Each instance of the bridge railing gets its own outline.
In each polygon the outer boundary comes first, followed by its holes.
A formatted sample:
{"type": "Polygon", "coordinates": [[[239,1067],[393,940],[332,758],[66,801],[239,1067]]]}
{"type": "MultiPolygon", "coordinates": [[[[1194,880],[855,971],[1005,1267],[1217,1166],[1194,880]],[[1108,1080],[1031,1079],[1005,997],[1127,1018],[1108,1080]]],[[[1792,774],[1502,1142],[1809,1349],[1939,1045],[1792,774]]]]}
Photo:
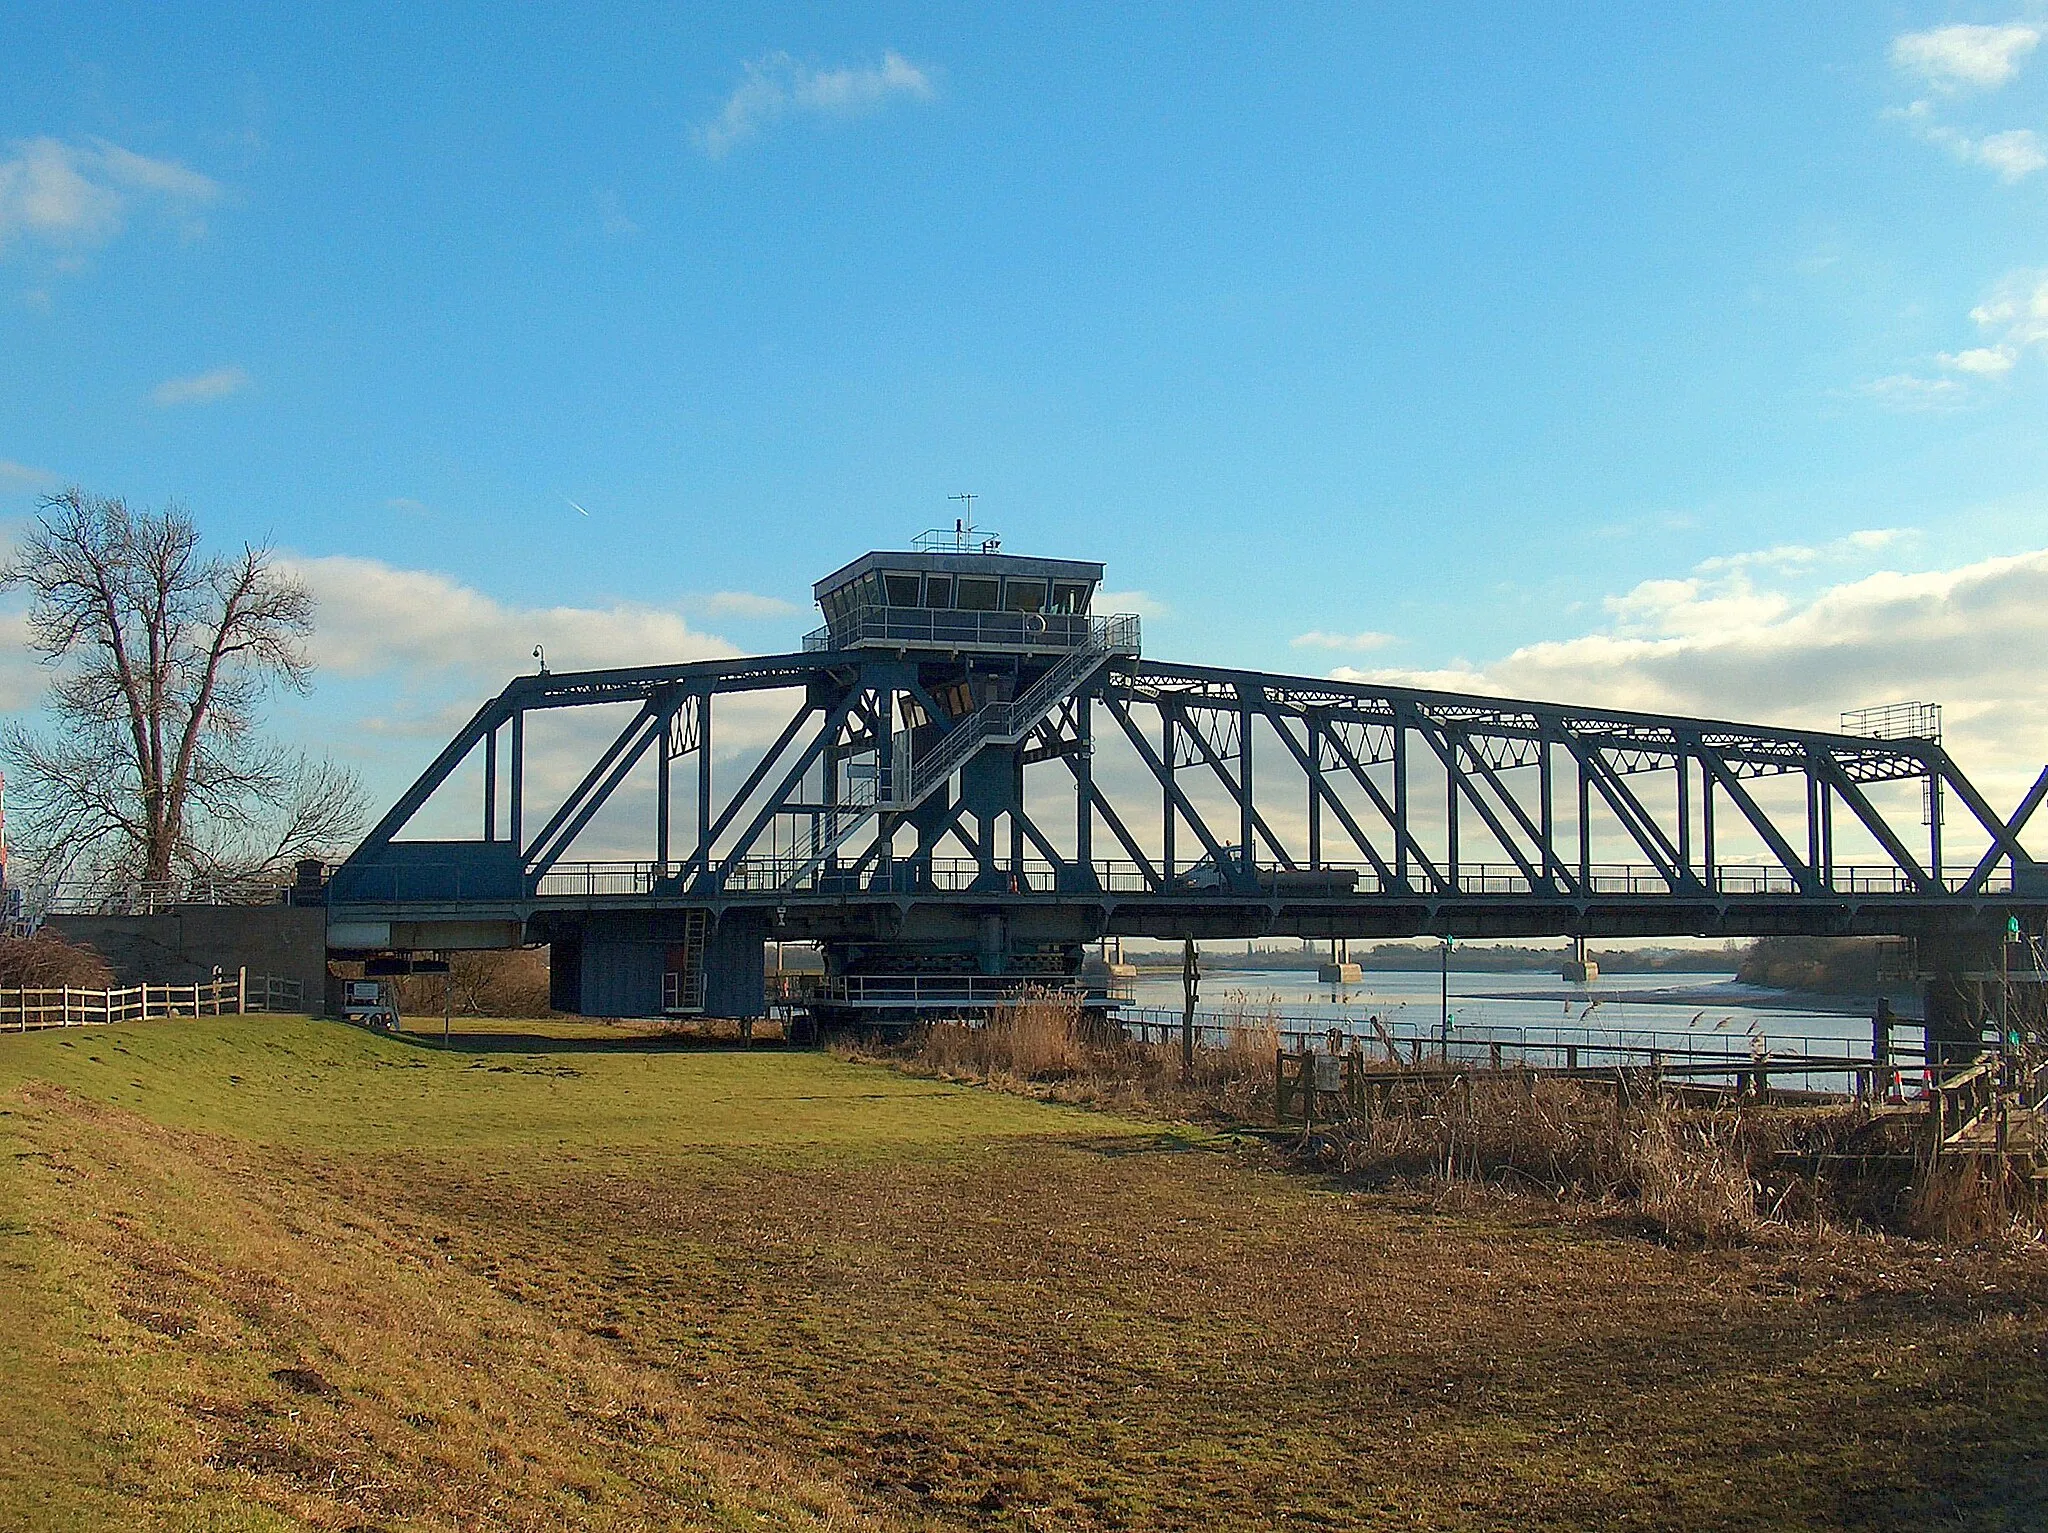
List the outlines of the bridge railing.
{"type": "Polygon", "coordinates": [[[289,903],[294,886],[289,882],[270,879],[229,879],[202,877],[133,881],[115,884],[98,881],[67,882],[28,890],[27,905],[37,915],[153,915],[177,905],[245,906],[289,903]]]}
{"type": "MultiPolygon", "coordinates": [[[[985,884],[983,867],[971,858],[933,858],[926,866],[898,858],[886,878],[874,868],[820,866],[810,871],[791,892],[967,892],[985,884]]],[[[649,894],[660,870],[651,860],[559,863],[539,880],[539,897],[585,898],[649,894]]],[[[1279,873],[1261,867],[1259,895],[1289,899],[1371,897],[1398,892],[1368,863],[1325,863],[1315,872],[1279,873]]],[[[1797,896],[1802,892],[1798,880],[1781,868],[1741,864],[1715,868],[1709,893],[1726,897],[1797,896]]],[[[1665,874],[1650,865],[1602,863],[1590,867],[1590,893],[1601,896],[1668,897],[1674,892],[1665,874]]],[[[1849,895],[1914,895],[1918,886],[1900,869],[1880,865],[1835,867],[1823,892],[1825,898],[1849,895]]],[[[1514,864],[1465,864],[1458,869],[1458,893],[1468,896],[1528,897],[1547,893],[1514,864]]],[[[793,855],[749,857],[727,872],[722,887],[728,895],[786,890],[802,866],[793,855]]],[[[1144,868],[1129,859],[1095,859],[1089,864],[1097,887],[1108,894],[1152,893],[1144,868]]],[[[1023,862],[1015,893],[1045,893],[1061,887],[1061,867],[1039,857],[1023,862]]],[[[1171,887],[1176,897],[1230,899],[1247,897],[1243,891],[1194,886],[1178,880],[1171,887]]],[[[2011,891],[2009,871],[1993,873],[1983,892],[1997,894],[2011,891]]],[[[1961,892],[1968,875],[1960,870],[1947,873],[1942,884],[1951,893],[1961,892]]],[[[1435,892],[1419,871],[1412,877],[1416,892],[1427,895],[1435,892]]],[[[1569,868],[1559,887],[1568,894],[1579,873],[1569,868]]],[[[1068,864],[1065,892],[1072,892],[1072,864],[1068,864]]],[[[997,892],[1010,892],[1006,871],[997,892]]]]}
{"type": "Polygon", "coordinates": [[[649,894],[662,870],[657,863],[650,861],[599,861],[595,862],[558,863],[539,879],[535,892],[539,897],[594,897],[649,894]]]}
{"type": "MultiPolygon", "coordinates": [[[[885,1008],[927,1008],[955,1006],[978,1011],[1013,1001],[1028,984],[1015,976],[993,976],[934,974],[926,975],[846,975],[827,978],[816,993],[822,1003],[854,1007],[885,1008]]],[[[1048,977],[1042,987],[1052,992],[1086,995],[1086,987],[1067,979],[1048,977]]]]}

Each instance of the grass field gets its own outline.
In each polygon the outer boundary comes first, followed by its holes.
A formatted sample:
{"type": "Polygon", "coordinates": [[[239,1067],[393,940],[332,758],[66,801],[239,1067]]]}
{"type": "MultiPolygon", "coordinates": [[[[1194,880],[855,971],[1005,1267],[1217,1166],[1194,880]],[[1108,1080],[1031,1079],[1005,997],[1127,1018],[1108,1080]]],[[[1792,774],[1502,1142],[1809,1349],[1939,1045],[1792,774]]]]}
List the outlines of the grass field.
{"type": "Polygon", "coordinates": [[[460,1035],[452,1051],[318,1022],[253,1016],[0,1038],[0,1256],[0,1525],[8,1528],[393,1529],[735,1527],[2037,1528],[2048,1524],[2048,1269],[2041,1257],[1853,1240],[1675,1250],[1633,1226],[1524,1199],[1358,1192],[1283,1168],[1262,1145],[969,1090],[812,1054],[718,1052],[575,1022],[460,1035]]]}

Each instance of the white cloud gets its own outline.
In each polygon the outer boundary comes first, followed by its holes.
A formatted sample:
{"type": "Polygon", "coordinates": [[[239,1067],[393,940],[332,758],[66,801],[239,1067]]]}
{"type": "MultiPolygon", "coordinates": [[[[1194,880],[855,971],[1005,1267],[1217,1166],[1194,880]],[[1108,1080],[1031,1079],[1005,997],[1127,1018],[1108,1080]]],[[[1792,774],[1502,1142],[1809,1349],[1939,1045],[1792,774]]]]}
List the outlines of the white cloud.
{"type": "Polygon", "coordinates": [[[801,615],[806,609],[784,599],[747,592],[724,591],[690,599],[690,606],[710,617],[730,617],[749,620],[782,618],[801,615]]]}
{"type": "Polygon", "coordinates": [[[550,670],[568,670],[719,658],[740,653],[729,641],[693,630],[680,615],[643,605],[525,608],[508,606],[443,574],[396,568],[376,560],[347,556],[331,556],[291,561],[321,600],[313,654],[322,671],[346,678],[424,670],[457,672],[463,685],[487,678],[494,687],[518,672],[533,669],[532,649],[544,646],[550,670]]]}
{"type": "Polygon", "coordinates": [[[1874,528],[1856,530],[1821,545],[1781,544],[1769,548],[1707,558],[1696,566],[1696,573],[1708,574],[1768,570],[1791,573],[1805,570],[1824,562],[1833,562],[1878,551],[1917,536],[1917,530],[1909,528],[1874,528]]]}
{"type": "Polygon", "coordinates": [[[1941,88],[1996,89],[2015,76],[2022,60],[2039,43],[2040,31],[2022,22],[1996,25],[1951,25],[1898,36],[1890,46],[1893,64],[1941,88]]]}
{"type": "Polygon", "coordinates": [[[1376,631],[1366,631],[1354,633],[1336,633],[1317,630],[1297,635],[1289,641],[1292,647],[1332,650],[1367,651],[1379,649],[1395,642],[1395,635],[1376,631]]]}
{"type": "Polygon", "coordinates": [[[0,712],[19,712],[33,707],[51,680],[50,674],[36,659],[30,650],[26,603],[11,603],[0,611],[0,712]]]}
{"type": "Polygon", "coordinates": [[[2048,343],[2048,270],[2017,270],[2003,278],[1984,302],[1972,309],[1969,316],[1980,328],[1997,336],[2003,344],[2017,348],[2024,348],[2048,343]]]}
{"type": "Polygon", "coordinates": [[[1424,671],[1339,669],[1340,677],[1808,727],[1833,728],[1842,710],[1909,697],[1943,702],[1947,736],[1967,772],[1998,784],[2008,804],[2048,757],[2048,675],[2034,661],[2048,643],[2048,548],[1925,573],[1877,572],[1802,596],[1753,586],[1747,575],[1648,581],[1605,603],[1614,621],[1601,631],[1525,646],[1495,661],[1424,671]]]}
{"type": "Polygon", "coordinates": [[[1858,392],[1888,408],[1904,411],[1946,410],[1960,407],[1965,401],[1965,390],[1956,380],[1947,378],[1928,378],[1902,372],[1874,379],[1858,386],[1858,392]]]}
{"type": "Polygon", "coordinates": [[[2020,269],[2007,274],[1969,314],[1986,344],[1937,354],[1936,361],[1943,370],[1961,377],[1935,378],[1901,375],[1864,385],[1863,392],[1900,408],[1946,408],[1961,404],[1969,397],[1963,379],[1985,382],[2001,379],[2012,373],[2030,350],[2048,348],[2048,269],[2020,269]]]}
{"type": "Polygon", "coordinates": [[[1101,589],[1095,593],[1092,604],[1093,612],[1104,615],[1130,614],[1145,620],[1161,619],[1170,615],[1172,610],[1169,604],[1141,590],[1122,591],[1101,589]]]}
{"type": "Polygon", "coordinates": [[[1924,138],[1947,149],[1964,163],[1981,165],[1994,171],[2008,184],[2015,183],[2048,166],[2048,151],[2037,134],[2027,129],[2006,130],[1975,138],[1946,125],[1935,124],[1921,128],[1924,138]]]}
{"type": "Polygon", "coordinates": [[[1952,370],[1987,377],[2001,376],[2010,371],[2017,361],[2017,352],[2009,346],[2001,346],[1972,348],[1953,353],[1942,353],[1937,357],[1941,365],[1952,370]]]}
{"type": "MultiPolygon", "coordinates": [[[[319,670],[305,716],[317,719],[317,734],[366,772],[377,798],[388,803],[486,699],[520,675],[534,673],[537,644],[553,672],[728,658],[743,652],[726,639],[694,628],[677,612],[638,604],[535,607],[502,602],[447,575],[348,555],[282,561],[312,587],[320,603],[310,650],[319,670]]],[[[536,828],[589,767],[630,711],[616,706],[542,711],[528,715],[525,766],[528,825],[536,828]]],[[[802,688],[724,695],[717,701],[714,754],[717,761],[751,764],[803,700],[802,688]]],[[[645,760],[578,842],[574,856],[647,856],[653,818],[649,798],[652,762],[645,760]]],[[[481,770],[475,755],[411,826],[409,834],[473,836],[481,770]]],[[[7,681],[0,664],[0,698],[7,681]]]]}
{"type": "Polygon", "coordinates": [[[56,476],[47,471],[7,459],[0,459],[0,485],[34,488],[54,483],[56,476]]]}
{"type": "Polygon", "coordinates": [[[151,391],[150,401],[160,408],[215,401],[243,391],[251,382],[249,374],[240,365],[230,365],[193,375],[171,378],[160,383],[151,391]]]}
{"type": "Polygon", "coordinates": [[[430,509],[426,504],[414,498],[400,496],[388,498],[384,503],[387,509],[414,516],[423,516],[431,514],[430,509]]]}
{"type": "Polygon", "coordinates": [[[73,248],[100,245],[120,232],[131,209],[139,202],[179,215],[190,225],[198,210],[217,201],[222,191],[216,182],[175,162],[150,158],[99,139],[73,145],[47,136],[9,142],[7,158],[0,158],[0,249],[17,237],[33,238],[50,245],[73,248]]]}
{"type": "Polygon", "coordinates": [[[793,115],[846,117],[877,109],[893,97],[929,98],[934,91],[928,72],[891,50],[877,64],[823,70],[799,62],[782,52],[746,64],[743,79],[714,118],[697,129],[694,136],[700,149],[711,158],[720,158],[770,124],[793,115]]]}

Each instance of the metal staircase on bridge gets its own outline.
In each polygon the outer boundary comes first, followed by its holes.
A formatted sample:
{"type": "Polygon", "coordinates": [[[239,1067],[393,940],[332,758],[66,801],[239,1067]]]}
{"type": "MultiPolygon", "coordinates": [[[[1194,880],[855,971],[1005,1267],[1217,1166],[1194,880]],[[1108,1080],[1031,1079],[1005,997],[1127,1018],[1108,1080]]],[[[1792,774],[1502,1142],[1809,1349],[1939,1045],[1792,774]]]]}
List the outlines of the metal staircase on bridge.
{"type": "Polygon", "coordinates": [[[1078,689],[1118,647],[1113,626],[1091,632],[1086,644],[1064,655],[1020,697],[1007,702],[991,702],[960,719],[922,759],[913,755],[910,731],[899,731],[894,739],[892,774],[905,785],[900,793],[884,779],[879,763],[872,774],[851,778],[845,798],[814,820],[810,834],[792,850],[792,871],[780,886],[793,889],[812,876],[833,853],[873,818],[883,812],[905,813],[924,801],[983,748],[1020,742],[1078,689]]]}

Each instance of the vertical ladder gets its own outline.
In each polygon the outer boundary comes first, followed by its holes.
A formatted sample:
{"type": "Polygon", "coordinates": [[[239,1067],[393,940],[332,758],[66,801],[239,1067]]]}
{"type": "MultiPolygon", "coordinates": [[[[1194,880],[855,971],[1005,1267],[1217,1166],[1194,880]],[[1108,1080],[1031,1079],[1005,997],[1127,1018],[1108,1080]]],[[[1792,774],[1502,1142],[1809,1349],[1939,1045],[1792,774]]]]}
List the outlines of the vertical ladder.
{"type": "Polygon", "coordinates": [[[680,967],[665,969],[663,976],[663,1011],[667,1014],[700,1014],[705,1008],[705,963],[708,928],[708,913],[700,908],[683,911],[684,927],[682,939],[671,947],[681,949],[680,967]]]}

